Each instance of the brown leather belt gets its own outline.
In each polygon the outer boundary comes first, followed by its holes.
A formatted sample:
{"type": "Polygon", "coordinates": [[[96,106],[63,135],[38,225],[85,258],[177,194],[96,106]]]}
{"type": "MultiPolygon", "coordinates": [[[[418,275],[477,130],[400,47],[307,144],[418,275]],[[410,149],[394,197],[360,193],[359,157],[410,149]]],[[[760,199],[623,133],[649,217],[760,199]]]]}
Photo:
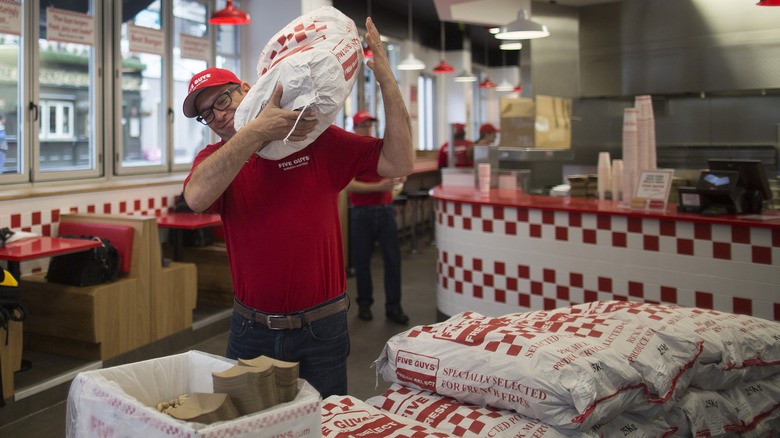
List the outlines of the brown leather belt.
{"type": "Polygon", "coordinates": [[[248,307],[244,305],[237,300],[234,300],[234,311],[241,316],[248,319],[264,325],[270,329],[275,330],[301,329],[304,325],[330,316],[342,311],[347,310],[347,295],[345,294],[320,306],[299,312],[282,314],[269,314],[248,307]]]}

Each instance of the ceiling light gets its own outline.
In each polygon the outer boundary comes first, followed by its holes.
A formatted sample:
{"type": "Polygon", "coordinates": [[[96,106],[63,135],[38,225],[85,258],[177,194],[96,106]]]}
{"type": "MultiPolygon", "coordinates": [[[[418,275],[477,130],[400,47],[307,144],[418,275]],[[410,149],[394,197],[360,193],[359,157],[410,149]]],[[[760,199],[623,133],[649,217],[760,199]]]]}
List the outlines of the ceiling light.
{"type": "Polygon", "coordinates": [[[494,35],[498,33],[500,31],[500,27],[493,27],[488,29],[489,33],[493,34],[494,35]]]}
{"type": "Polygon", "coordinates": [[[444,60],[442,60],[439,65],[438,65],[434,68],[432,72],[438,74],[444,74],[455,73],[455,71],[454,67],[449,64],[444,60]]]}
{"type": "Polygon", "coordinates": [[[762,6],[780,6],[780,0],[762,0],[758,2],[757,5],[762,6]]]}
{"type": "Polygon", "coordinates": [[[403,60],[398,66],[398,70],[421,70],[425,68],[425,64],[420,60],[415,57],[413,53],[409,53],[406,59],[403,60]]]}
{"type": "Polygon", "coordinates": [[[512,91],[515,87],[505,79],[504,79],[495,87],[497,91],[512,91]]]}
{"type": "Polygon", "coordinates": [[[398,70],[421,70],[425,68],[425,64],[420,60],[415,57],[411,49],[412,45],[412,0],[408,0],[408,34],[409,32],[408,43],[410,48],[408,57],[398,65],[398,70]]]}
{"type": "Polygon", "coordinates": [[[478,88],[483,89],[487,89],[496,88],[496,83],[486,77],[478,86],[478,88]]]}
{"type": "Polygon", "coordinates": [[[454,79],[455,82],[476,82],[478,78],[472,73],[470,71],[464,70],[464,71],[457,75],[454,79]]]}
{"type": "Polygon", "coordinates": [[[528,13],[525,9],[518,12],[518,19],[504,26],[502,26],[500,32],[495,35],[495,38],[500,39],[504,39],[517,40],[539,38],[549,36],[549,32],[546,26],[532,21],[528,17],[528,13]]]}
{"type": "Polygon", "coordinates": [[[502,50],[520,50],[522,49],[522,45],[521,41],[516,41],[508,40],[506,41],[502,41],[498,47],[502,50]]]}
{"type": "Polygon", "coordinates": [[[440,22],[440,29],[441,33],[440,37],[441,47],[441,57],[442,59],[439,65],[438,65],[433,69],[433,73],[438,74],[446,74],[455,73],[454,67],[447,63],[445,59],[445,35],[444,22],[440,22]]]}
{"type": "Polygon", "coordinates": [[[227,0],[227,4],[225,8],[212,14],[208,21],[209,24],[222,25],[243,25],[251,22],[250,15],[238,9],[233,7],[233,0],[227,0]]]}

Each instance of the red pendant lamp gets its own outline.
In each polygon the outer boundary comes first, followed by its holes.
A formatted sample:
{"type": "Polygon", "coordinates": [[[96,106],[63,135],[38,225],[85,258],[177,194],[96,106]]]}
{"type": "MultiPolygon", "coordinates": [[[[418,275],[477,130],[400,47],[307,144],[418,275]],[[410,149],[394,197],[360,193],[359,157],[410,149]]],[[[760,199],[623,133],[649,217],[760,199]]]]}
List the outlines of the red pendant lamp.
{"type": "Polygon", "coordinates": [[[212,14],[207,23],[218,25],[241,25],[250,23],[251,19],[249,15],[233,6],[233,0],[227,0],[227,4],[225,8],[212,14]]]}
{"type": "Polygon", "coordinates": [[[762,0],[758,2],[757,5],[762,6],[780,6],[780,0],[762,0]]]}
{"type": "Polygon", "coordinates": [[[478,88],[483,89],[487,89],[496,88],[497,86],[498,85],[487,77],[478,85],[478,88]]]}
{"type": "Polygon", "coordinates": [[[454,67],[447,63],[445,59],[445,37],[444,22],[440,22],[441,36],[441,53],[442,61],[431,71],[435,74],[446,74],[455,73],[454,67]]]}

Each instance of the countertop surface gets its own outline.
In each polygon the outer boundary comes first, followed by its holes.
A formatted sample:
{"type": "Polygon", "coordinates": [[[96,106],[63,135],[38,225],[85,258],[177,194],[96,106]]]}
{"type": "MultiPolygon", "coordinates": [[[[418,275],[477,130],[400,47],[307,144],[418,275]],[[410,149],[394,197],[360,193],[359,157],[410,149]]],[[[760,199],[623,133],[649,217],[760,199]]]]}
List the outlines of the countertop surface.
{"type": "Polygon", "coordinates": [[[633,209],[613,201],[607,201],[585,198],[558,197],[523,194],[520,190],[510,189],[492,188],[489,193],[483,193],[474,188],[466,187],[445,187],[440,185],[430,190],[432,197],[439,200],[476,204],[514,207],[554,211],[562,211],[591,214],[619,215],[629,217],[730,225],[776,229],[780,230],[780,211],[765,211],[760,214],[729,214],[718,216],[705,216],[701,214],[678,212],[676,204],[668,204],[665,210],[633,209]]]}

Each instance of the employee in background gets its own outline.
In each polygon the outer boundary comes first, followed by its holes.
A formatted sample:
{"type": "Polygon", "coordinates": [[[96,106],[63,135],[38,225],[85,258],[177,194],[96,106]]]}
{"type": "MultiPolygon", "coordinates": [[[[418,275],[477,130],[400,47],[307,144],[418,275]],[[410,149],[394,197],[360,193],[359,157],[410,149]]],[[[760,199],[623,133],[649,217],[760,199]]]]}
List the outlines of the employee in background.
{"type": "MultiPolygon", "coordinates": [[[[455,123],[453,126],[453,137],[455,146],[453,151],[454,167],[473,167],[473,143],[465,139],[465,124],[455,123]]],[[[438,158],[438,168],[448,167],[449,142],[445,142],[439,149],[438,158]]]]}
{"type": "MultiPolygon", "coordinates": [[[[361,320],[369,321],[373,319],[371,308],[373,301],[373,288],[371,272],[371,261],[374,245],[378,243],[384,264],[385,313],[388,319],[400,324],[407,324],[409,319],[401,307],[401,256],[397,225],[394,211],[392,190],[396,184],[402,184],[406,178],[384,178],[376,174],[363,174],[353,179],[347,187],[351,206],[350,232],[358,294],[356,301],[359,307],[358,316],[361,320]]],[[[375,119],[368,111],[358,111],[353,117],[353,129],[356,134],[373,137],[375,119]]]]}
{"type": "Polygon", "coordinates": [[[413,172],[414,162],[410,117],[372,18],[366,18],[366,39],[374,55],[366,64],[373,72],[381,90],[387,129],[383,139],[360,136],[331,125],[306,147],[279,161],[262,158],[255,153],[274,140],[304,141],[317,125],[316,112],[308,110],[301,113],[280,108],[281,95],[299,92],[294,86],[278,83],[271,98],[260,114],[237,132],[234,125],[234,113],[252,86],[226,70],[212,67],[192,77],[183,107],[185,117],[195,118],[222,138],[220,142],[206,146],[195,158],[192,169],[184,183],[184,196],[188,205],[196,212],[208,210],[221,214],[235,296],[226,356],[231,359],[267,356],[284,361],[299,362],[300,377],[308,381],[323,397],[347,394],[347,359],[350,349],[347,318],[346,275],[337,200],[352,178],[368,172],[396,178],[413,172]]]}
{"type": "Polygon", "coordinates": [[[495,142],[496,138],[496,133],[501,132],[495,126],[489,123],[486,123],[480,126],[479,133],[480,137],[475,144],[478,145],[485,145],[490,146],[495,142]]]}

